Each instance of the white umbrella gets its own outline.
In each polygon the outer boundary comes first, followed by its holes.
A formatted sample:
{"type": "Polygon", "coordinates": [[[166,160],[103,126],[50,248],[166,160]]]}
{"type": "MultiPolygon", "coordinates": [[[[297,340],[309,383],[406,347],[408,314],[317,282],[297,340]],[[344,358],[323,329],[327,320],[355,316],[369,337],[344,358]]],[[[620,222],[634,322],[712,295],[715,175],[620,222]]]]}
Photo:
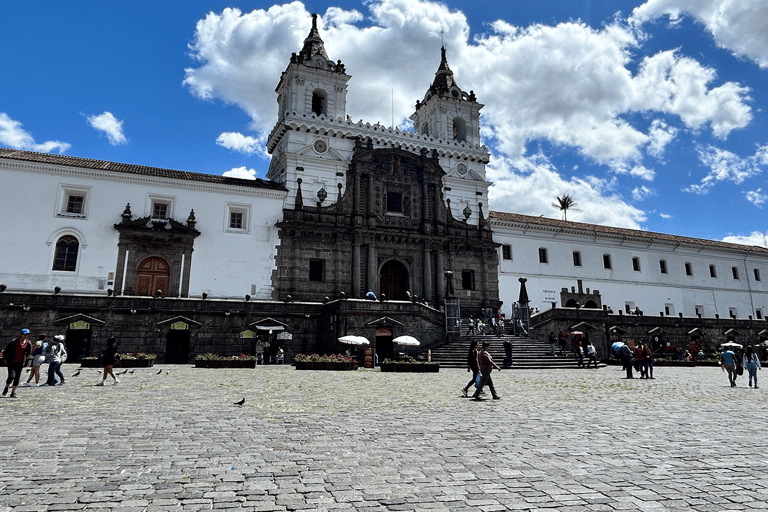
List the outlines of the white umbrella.
{"type": "Polygon", "coordinates": [[[420,344],[419,340],[411,336],[404,335],[406,336],[400,336],[394,339],[393,338],[393,343],[405,346],[419,346],[420,344]]]}
{"type": "Polygon", "coordinates": [[[354,345],[369,345],[370,343],[368,339],[361,336],[349,335],[338,338],[338,341],[345,344],[354,345]]]}
{"type": "Polygon", "coordinates": [[[573,331],[569,334],[574,335],[583,335],[583,332],[579,331],[573,331]]]}
{"type": "Polygon", "coordinates": [[[721,344],[721,347],[738,348],[742,348],[742,345],[734,342],[729,342],[721,344]]]}

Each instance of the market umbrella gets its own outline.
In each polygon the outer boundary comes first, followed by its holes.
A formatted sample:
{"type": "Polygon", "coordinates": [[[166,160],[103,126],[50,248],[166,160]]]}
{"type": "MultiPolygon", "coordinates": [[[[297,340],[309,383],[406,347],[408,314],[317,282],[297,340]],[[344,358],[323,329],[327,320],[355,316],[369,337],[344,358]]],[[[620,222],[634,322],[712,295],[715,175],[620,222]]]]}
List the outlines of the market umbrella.
{"type": "Polygon", "coordinates": [[[354,345],[369,345],[370,343],[368,339],[364,337],[360,336],[351,335],[347,335],[338,338],[338,341],[345,344],[354,345]]]}
{"type": "Polygon", "coordinates": [[[393,339],[393,343],[405,346],[420,346],[420,341],[414,337],[406,335],[404,336],[400,336],[393,339]]]}
{"type": "Polygon", "coordinates": [[[573,331],[569,334],[573,336],[574,335],[583,335],[583,332],[579,331],[573,331]]]}
{"type": "Polygon", "coordinates": [[[742,348],[743,346],[734,342],[729,342],[721,344],[721,347],[736,348],[742,348]]]}

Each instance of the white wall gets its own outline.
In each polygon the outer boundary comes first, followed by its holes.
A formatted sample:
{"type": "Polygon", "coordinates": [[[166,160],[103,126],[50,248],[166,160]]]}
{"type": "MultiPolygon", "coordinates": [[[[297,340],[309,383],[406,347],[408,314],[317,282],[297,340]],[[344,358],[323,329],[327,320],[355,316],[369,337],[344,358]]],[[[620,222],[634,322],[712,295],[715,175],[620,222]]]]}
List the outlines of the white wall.
{"type": "Polygon", "coordinates": [[[65,292],[106,293],[108,273],[116,271],[119,235],[113,224],[119,223],[126,204],[130,203],[134,219],[150,214],[151,196],[156,195],[173,199],[169,216],[184,224],[190,212],[194,208],[200,236],[195,239],[190,280],[190,296],[201,295],[241,297],[248,293],[257,298],[271,298],[271,275],[275,265],[274,256],[279,242],[275,224],[281,217],[284,192],[139,175],[37,164],[0,159],[0,177],[4,186],[0,191],[0,215],[3,221],[4,242],[0,247],[0,283],[6,284],[9,290],[50,291],[57,285],[65,292]],[[56,241],[66,233],[75,236],[80,243],[76,272],[51,271],[56,241]],[[83,218],[61,215],[65,187],[78,187],[86,192],[85,214],[83,218]],[[249,211],[244,232],[227,232],[228,204],[236,205],[249,211]],[[253,284],[258,293],[251,293],[253,284]]]}
{"type": "Polygon", "coordinates": [[[697,247],[668,244],[644,244],[623,242],[594,236],[580,236],[546,231],[511,229],[494,223],[494,241],[511,246],[512,260],[502,260],[502,248],[499,248],[500,272],[500,295],[506,313],[519,296],[519,277],[527,277],[526,288],[533,307],[548,309],[553,301],[561,306],[560,296],[561,288],[577,287],[577,280],[582,279],[583,289],[599,290],[603,303],[616,311],[631,302],[649,315],[657,315],[670,305],[672,315],[696,316],[695,306],[703,306],[703,316],[712,317],[716,314],[727,318],[730,308],[736,308],[738,318],[756,317],[755,309],[768,310],[768,283],[765,276],[768,271],[768,256],[757,254],[747,255],[748,246],[742,251],[717,249],[703,245],[697,247]],[[548,263],[539,263],[539,248],[547,249],[548,263]],[[580,251],[581,266],[574,266],[573,251],[580,251]],[[604,268],[603,255],[610,255],[612,269],[604,268]],[[632,257],[639,258],[640,271],[634,271],[632,257]],[[666,275],[660,271],[660,260],[666,260],[666,275]],[[733,279],[732,267],[739,268],[739,279],[733,279]],[[685,262],[690,263],[693,275],[686,275],[685,262]],[[712,278],[709,272],[709,265],[715,265],[716,277],[712,278]],[[754,268],[759,270],[761,281],[755,281],[754,268]]]}

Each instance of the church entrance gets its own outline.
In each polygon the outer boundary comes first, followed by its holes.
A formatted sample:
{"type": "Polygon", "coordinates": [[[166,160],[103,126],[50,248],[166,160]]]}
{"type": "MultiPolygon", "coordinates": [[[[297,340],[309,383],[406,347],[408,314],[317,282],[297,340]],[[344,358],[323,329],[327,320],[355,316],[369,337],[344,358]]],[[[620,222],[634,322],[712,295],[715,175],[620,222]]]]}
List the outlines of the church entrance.
{"type": "Polygon", "coordinates": [[[392,300],[406,300],[406,292],[409,288],[408,283],[408,271],[402,263],[394,260],[391,260],[384,264],[381,270],[380,285],[380,293],[386,295],[386,298],[392,300]]]}
{"type": "Polygon", "coordinates": [[[137,270],[135,293],[137,295],[154,296],[157,290],[161,290],[162,296],[167,296],[169,291],[170,279],[170,267],[166,261],[158,257],[151,257],[142,261],[137,270]]]}

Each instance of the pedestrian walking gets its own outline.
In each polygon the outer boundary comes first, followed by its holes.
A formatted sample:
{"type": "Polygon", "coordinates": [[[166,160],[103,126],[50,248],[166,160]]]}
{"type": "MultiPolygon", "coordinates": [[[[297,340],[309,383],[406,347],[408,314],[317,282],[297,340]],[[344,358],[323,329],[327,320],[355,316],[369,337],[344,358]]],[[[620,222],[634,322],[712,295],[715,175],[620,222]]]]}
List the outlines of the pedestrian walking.
{"type": "Polygon", "coordinates": [[[468,329],[467,336],[475,334],[475,322],[474,317],[472,314],[469,318],[468,323],[468,329]]]}
{"type": "Polygon", "coordinates": [[[721,368],[723,371],[727,371],[730,385],[732,387],[736,387],[736,380],[737,376],[736,369],[736,357],[733,351],[728,349],[723,351],[720,355],[721,361],[721,368]]]}
{"type": "Polygon", "coordinates": [[[642,354],[645,373],[645,379],[654,379],[653,374],[653,355],[650,348],[648,344],[642,344],[642,354]]]}
{"type": "Polygon", "coordinates": [[[597,369],[598,365],[596,358],[596,350],[593,344],[589,340],[586,350],[589,359],[587,363],[586,367],[589,368],[590,363],[594,363],[594,367],[597,369]]]}
{"type": "Polygon", "coordinates": [[[477,341],[473,340],[470,345],[467,355],[467,372],[472,372],[472,378],[462,390],[462,395],[467,398],[468,395],[468,391],[471,386],[475,384],[477,378],[479,373],[477,357],[477,341]]]}
{"type": "Polygon", "coordinates": [[[628,345],[624,344],[619,350],[619,355],[623,366],[626,370],[626,379],[633,379],[632,368],[632,351],[628,345]]]}
{"type": "Polygon", "coordinates": [[[482,348],[477,357],[477,362],[480,374],[480,385],[476,390],[472,397],[476,400],[483,400],[480,396],[484,386],[488,386],[491,392],[493,399],[500,399],[500,396],[496,392],[493,382],[491,378],[491,373],[494,368],[500,371],[501,370],[493,361],[492,357],[489,352],[490,344],[489,340],[482,343],[482,348]]]}
{"type": "Polygon", "coordinates": [[[28,380],[24,384],[24,386],[30,386],[33,378],[34,378],[35,382],[34,386],[39,386],[40,376],[40,367],[45,361],[45,357],[44,352],[47,347],[46,334],[39,334],[38,339],[34,346],[31,353],[32,358],[32,364],[28,380]]]}
{"type": "Polygon", "coordinates": [[[48,370],[48,376],[47,381],[43,386],[54,386],[57,384],[65,385],[65,379],[60,369],[61,365],[67,359],[67,353],[64,344],[65,337],[62,335],[56,335],[51,343],[49,343],[44,353],[46,361],[49,363],[48,370]],[[59,381],[55,380],[58,375],[59,381]]]}
{"type": "Polygon", "coordinates": [[[561,330],[560,330],[557,336],[558,337],[559,353],[560,356],[565,356],[565,355],[567,348],[567,336],[565,332],[561,330]]]}
{"type": "Polygon", "coordinates": [[[115,375],[113,371],[113,367],[117,359],[115,342],[115,338],[107,338],[107,346],[102,355],[103,363],[103,376],[101,381],[95,385],[100,386],[104,386],[108,375],[112,377],[114,380],[113,384],[116,385],[120,382],[115,375]]]}
{"type": "Polygon", "coordinates": [[[751,345],[747,347],[747,348],[745,353],[743,357],[743,366],[747,369],[749,376],[749,387],[752,387],[752,382],[754,377],[754,388],[757,389],[759,388],[757,382],[757,370],[762,368],[758,356],[751,345]]]}
{"type": "Polygon", "coordinates": [[[509,339],[504,339],[503,345],[505,353],[505,357],[503,365],[506,368],[511,368],[513,364],[512,348],[512,344],[509,339]]]}
{"type": "Polygon", "coordinates": [[[556,356],[556,352],[557,338],[554,333],[554,331],[550,331],[548,335],[548,341],[550,345],[550,355],[556,356]]]}
{"type": "Polygon", "coordinates": [[[5,387],[1,395],[6,396],[11,386],[11,398],[16,398],[16,392],[24,365],[27,358],[31,351],[31,344],[28,338],[29,334],[29,330],[25,328],[21,330],[20,335],[8,344],[3,352],[3,359],[5,359],[7,364],[7,377],[5,387]]]}

